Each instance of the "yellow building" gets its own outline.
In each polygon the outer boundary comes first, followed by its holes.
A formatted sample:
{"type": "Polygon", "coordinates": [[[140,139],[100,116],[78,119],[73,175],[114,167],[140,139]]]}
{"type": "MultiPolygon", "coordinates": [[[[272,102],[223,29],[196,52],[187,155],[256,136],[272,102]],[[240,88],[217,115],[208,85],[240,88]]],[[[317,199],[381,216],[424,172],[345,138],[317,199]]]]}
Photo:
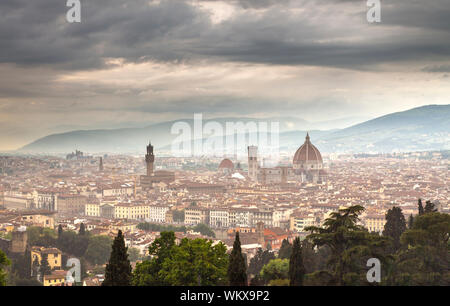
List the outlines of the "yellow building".
{"type": "Polygon", "coordinates": [[[367,215],[365,219],[366,226],[370,233],[371,232],[375,232],[382,233],[383,229],[384,231],[384,226],[386,222],[385,216],[383,215],[367,215]]]}
{"type": "Polygon", "coordinates": [[[13,224],[9,223],[2,223],[4,224],[0,224],[0,231],[4,231],[6,233],[12,232],[14,229],[15,228],[13,224]]]}
{"type": "Polygon", "coordinates": [[[49,228],[53,229],[55,225],[53,216],[56,212],[43,212],[39,213],[33,212],[22,212],[21,215],[21,221],[27,225],[32,226],[46,227],[49,228]]]}
{"type": "Polygon", "coordinates": [[[55,248],[35,247],[37,246],[31,248],[31,264],[33,267],[33,262],[37,259],[39,263],[41,263],[43,255],[46,254],[49,265],[52,270],[57,269],[61,269],[62,265],[62,253],[59,249],[55,248]]]}
{"type": "Polygon", "coordinates": [[[114,217],[117,219],[124,219],[139,220],[148,219],[150,216],[150,210],[149,205],[145,204],[144,204],[121,203],[114,206],[114,217]]]}
{"type": "Polygon", "coordinates": [[[98,203],[86,203],[85,206],[85,214],[86,216],[99,217],[100,215],[100,204],[98,203]]]}
{"type": "Polygon", "coordinates": [[[67,271],[61,270],[55,270],[57,271],[52,271],[52,274],[50,275],[45,275],[43,278],[43,285],[46,286],[63,286],[67,285],[65,283],[67,271]]]}
{"type": "Polygon", "coordinates": [[[111,224],[110,228],[112,232],[114,232],[115,235],[117,235],[117,233],[120,229],[123,232],[135,232],[136,230],[137,222],[125,222],[119,221],[119,222],[112,224],[111,224]]]}

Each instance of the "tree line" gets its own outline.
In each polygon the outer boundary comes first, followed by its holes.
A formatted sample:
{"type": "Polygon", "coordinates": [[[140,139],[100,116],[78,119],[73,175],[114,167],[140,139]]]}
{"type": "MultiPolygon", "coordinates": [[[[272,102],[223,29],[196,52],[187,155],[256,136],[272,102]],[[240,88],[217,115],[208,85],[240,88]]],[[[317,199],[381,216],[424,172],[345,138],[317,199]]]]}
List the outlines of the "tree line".
{"type": "MultiPolygon", "coordinates": [[[[409,216],[407,223],[400,207],[393,207],[387,211],[384,229],[381,234],[372,232],[360,225],[359,218],[365,209],[360,206],[353,206],[331,213],[321,227],[309,227],[305,229],[311,233],[302,241],[297,237],[292,244],[285,239],[277,254],[271,250],[269,245],[266,250],[258,249],[255,256],[248,262],[246,254],[242,252],[239,234],[237,231],[232,250],[228,254],[226,246],[222,243],[206,239],[182,239],[178,242],[173,231],[164,231],[149,247],[149,257],[136,265],[132,272],[130,261],[130,253],[125,244],[123,234],[120,230],[112,245],[108,240],[108,250],[99,252],[95,237],[83,232],[58,231],[56,236],[48,229],[29,229],[31,241],[37,245],[50,246],[54,243],[63,251],[71,251],[95,262],[107,262],[103,286],[156,286],[197,285],[201,286],[218,285],[245,286],[249,285],[296,286],[332,285],[336,286],[361,285],[386,285],[390,286],[425,285],[450,285],[449,243],[450,223],[450,215],[439,213],[431,202],[427,200],[425,207],[420,199],[418,205],[419,214],[415,217],[409,216]],[[381,283],[369,283],[367,279],[367,260],[376,257],[381,263],[381,283]]],[[[5,267],[11,263],[0,250],[0,284],[4,284],[6,280],[5,267]]]]}
{"type": "Polygon", "coordinates": [[[344,286],[353,285],[387,285],[392,286],[415,285],[450,285],[449,258],[450,215],[437,212],[433,203],[427,201],[425,208],[419,199],[419,213],[415,218],[410,217],[407,223],[400,207],[393,207],[386,212],[386,222],[382,234],[371,232],[359,224],[359,217],[364,210],[362,206],[353,206],[333,212],[321,227],[308,227],[309,234],[302,242],[297,236],[291,244],[285,239],[277,255],[269,248],[265,250],[258,249],[256,254],[247,264],[247,259],[241,248],[239,233],[237,231],[231,252],[227,253],[226,246],[221,242],[215,243],[206,239],[183,239],[177,244],[174,232],[163,232],[149,247],[150,258],[136,265],[132,272],[122,233],[115,240],[109,263],[107,265],[104,286],[125,285],[145,286],[208,285],[230,285],[237,286],[258,285],[305,286],[324,285],[344,286]],[[381,263],[381,281],[377,283],[369,283],[367,279],[367,262],[369,258],[377,258],[381,263]]]}

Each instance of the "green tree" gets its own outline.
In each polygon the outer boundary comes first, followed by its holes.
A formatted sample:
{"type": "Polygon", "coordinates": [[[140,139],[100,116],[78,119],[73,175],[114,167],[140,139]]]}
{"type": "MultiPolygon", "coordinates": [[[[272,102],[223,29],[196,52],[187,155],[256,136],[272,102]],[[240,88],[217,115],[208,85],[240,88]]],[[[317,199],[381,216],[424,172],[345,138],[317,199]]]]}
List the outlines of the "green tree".
{"type": "Polygon", "coordinates": [[[163,263],[171,257],[174,252],[173,251],[176,245],[174,232],[161,232],[160,236],[149,246],[149,253],[152,259],[143,261],[142,263],[138,263],[133,273],[133,277],[132,284],[138,286],[159,286],[170,285],[159,273],[163,267],[163,263]]]}
{"type": "Polygon", "coordinates": [[[393,252],[395,252],[399,249],[401,245],[400,241],[400,237],[406,229],[406,222],[403,214],[401,208],[397,207],[393,207],[393,208],[388,210],[386,216],[386,222],[384,228],[383,235],[391,238],[393,245],[393,252]]]}
{"type": "Polygon", "coordinates": [[[420,198],[418,201],[418,215],[420,215],[424,214],[424,210],[423,206],[422,201],[420,198]]]}
{"type": "Polygon", "coordinates": [[[227,283],[227,277],[228,257],[225,245],[221,243],[214,245],[211,240],[201,239],[191,239],[183,238],[181,242],[172,249],[172,253],[170,257],[166,258],[159,273],[166,283],[177,286],[185,285],[189,286],[193,286],[197,285],[201,286],[224,285],[227,283]]]}
{"type": "Polygon", "coordinates": [[[302,255],[305,269],[305,273],[312,273],[316,271],[323,270],[327,269],[328,259],[330,256],[331,252],[329,247],[325,245],[316,249],[313,244],[307,239],[302,240],[302,255]]]}
{"type": "Polygon", "coordinates": [[[90,235],[86,232],[83,234],[78,234],[73,231],[62,231],[54,242],[52,246],[56,245],[60,250],[64,252],[79,258],[85,255],[87,249],[89,244],[90,235]]]}
{"type": "Polygon", "coordinates": [[[81,223],[80,226],[79,231],[79,235],[85,235],[86,231],[84,223],[81,223]]]}
{"type": "Polygon", "coordinates": [[[131,273],[132,269],[128,257],[127,248],[125,245],[124,237],[120,229],[116,238],[114,239],[110,258],[105,270],[105,279],[102,284],[102,286],[129,286],[131,283],[131,273]]]}
{"type": "Polygon", "coordinates": [[[290,286],[303,286],[303,280],[305,272],[302,253],[302,248],[301,243],[299,238],[297,237],[294,241],[293,245],[292,252],[289,263],[289,277],[290,283],[289,281],[290,286]]]}
{"type": "MultiPolygon", "coordinates": [[[[268,250],[262,250],[262,248],[258,248],[257,252],[254,257],[251,258],[247,271],[249,275],[251,275],[258,276],[260,272],[264,265],[266,265],[270,260],[275,259],[275,257],[274,253],[268,250]]],[[[256,281],[258,280],[257,278],[256,281]]]]}
{"type": "Polygon", "coordinates": [[[58,226],[58,238],[60,238],[63,231],[62,225],[60,223],[58,226]]]}
{"type": "Polygon", "coordinates": [[[271,286],[289,286],[290,284],[290,283],[289,279],[277,279],[269,281],[268,285],[271,286]]]}
{"type": "Polygon", "coordinates": [[[273,260],[272,260],[262,268],[260,274],[267,285],[270,281],[275,280],[289,279],[289,260],[287,259],[275,259],[273,260]]]}
{"type": "Polygon", "coordinates": [[[434,204],[430,201],[426,201],[426,204],[424,209],[424,213],[438,212],[437,211],[437,209],[436,209],[434,204]]]}
{"type": "Polygon", "coordinates": [[[37,278],[39,274],[40,267],[40,263],[37,256],[36,256],[33,261],[32,268],[32,276],[37,278]]]}
{"type": "Polygon", "coordinates": [[[6,267],[10,265],[10,261],[7,257],[5,253],[1,250],[0,251],[0,286],[6,286],[7,280],[7,278],[6,267]]]}
{"type": "Polygon", "coordinates": [[[171,225],[166,225],[151,223],[143,222],[145,223],[139,223],[137,226],[138,229],[146,231],[166,232],[171,232],[169,231],[178,232],[182,232],[186,233],[187,229],[185,226],[179,226],[179,227],[171,225]]]}
{"type": "Polygon", "coordinates": [[[93,236],[89,238],[88,246],[84,257],[91,263],[95,265],[101,265],[105,264],[108,260],[111,253],[111,249],[112,239],[107,236],[102,236],[93,236]]]}
{"type": "Polygon", "coordinates": [[[30,250],[27,249],[23,255],[19,254],[15,255],[11,260],[12,263],[11,268],[11,272],[16,275],[15,276],[15,283],[19,280],[26,279],[30,279],[31,275],[32,268],[31,264],[31,254],[30,250]]]}
{"type": "Polygon", "coordinates": [[[436,212],[432,212],[416,216],[412,228],[405,231],[401,237],[401,241],[405,246],[396,257],[395,264],[388,277],[388,285],[413,285],[417,286],[434,285],[450,285],[450,265],[449,246],[450,224],[450,215],[436,212]]]}
{"type": "Polygon", "coordinates": [[[410,230],[413,226],[414,218],[412,214],[410,214],[408,221],[408,227],[410,230]]]}
{"type": "Polygon", "coordinates": [[[162,232],[160,237],[156,239],[149,248],[151,259],[137,264],[133,274],[133,285],[144,286],[159,286],[163,285],[167,286],[178,285],[222,285],[226,284],[227,280],[228,255],[226,253],[226,247],[221,243],[213,245],[212,240],[200,239],[191,240],[186,238],[182,240],[178,246],[175,242],[175,236],[173,232],[162,232]]]}
{"type": "Polygon", "coordinates": [[[205,224],[198,224],[192,229],[196,232],[200,232],[203,235],[210,237],[215,238],[215,234],[213,230],[208,226],[205,224]]]}
{"type": "Polygon", "coordinates": [[[173,221],[176,222],[183,223],[185,219],[185,211],[183,210],[174,210],[173,213],[173,221]]]}
{"type": "Polygon", "coordinates": [[[29,227],[27,227],[27,234],[28,244],[34,246],[52,247],[56,246],[57,234],[53,229],[33,226],[29,227]]]}
{"type": "Polygon", "coordinates": [[[244,256],[242,254],[240,241],[239,236],[239,232],[236,232],[235,240],[233,246],[232,252],[231,252],[229,264],[228,269],[228,274],[229,284],[232,286],[247,286],[247,276],[244,256]]]}
{"type": "Polygon", "coordinates": [[[316,271],[315,276],[323,277],[324,285],[354,285],[367,284],[366,275],[366,263],[369,258],[377,258],[381,261],[383,269],[389,269],[391,257],[386,252],[388,244],[388,239],[375,233],[369,233],[366,229],[361,226],[357,225],[359,214],[365,209],[359,205],[349,207],[332,213],[329,218],[325,220],[323,228],[317,227],[309,227],[305,229],[312,232],[307,238],[317,247],[327,246],[331,252],[327,263],[328,269],[321,271],[316,271]]]}
{"type": "Polygon", "coordinates": [[[292,251],[292,246],[288,241],[287,239],[283,239],[282,244],[281,246],[278,254],[278,258],[283,259],[288,259],[291,257],[292,251]]]}
{"type": "Polygon", "coordinates": [[[132,247],[128,249],[128,253],[130,261],[132,262],[136,262],[140,257],[140,252],[138,248],[132,247]]]}

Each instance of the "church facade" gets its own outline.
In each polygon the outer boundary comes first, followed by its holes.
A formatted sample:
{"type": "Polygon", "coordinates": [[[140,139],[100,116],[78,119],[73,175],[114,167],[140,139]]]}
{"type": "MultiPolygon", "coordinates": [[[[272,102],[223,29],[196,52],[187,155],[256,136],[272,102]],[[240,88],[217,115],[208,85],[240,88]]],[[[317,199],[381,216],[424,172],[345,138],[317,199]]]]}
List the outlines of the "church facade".
{"type": "Polygon", "coordinates": [[[257,146],[248,146],[248,176],[255,181],[262,184],[281,184],[289,182],[316,183],[320,183],[326,180],[327,174],[323,167],[323,160],[320,151],[312,144],[308,133],[307,133],[304,144],[294,154],[292,167],[286,166],[282,166],[270,168],[264,168],[259,166],[257,154],[257,146]]]}

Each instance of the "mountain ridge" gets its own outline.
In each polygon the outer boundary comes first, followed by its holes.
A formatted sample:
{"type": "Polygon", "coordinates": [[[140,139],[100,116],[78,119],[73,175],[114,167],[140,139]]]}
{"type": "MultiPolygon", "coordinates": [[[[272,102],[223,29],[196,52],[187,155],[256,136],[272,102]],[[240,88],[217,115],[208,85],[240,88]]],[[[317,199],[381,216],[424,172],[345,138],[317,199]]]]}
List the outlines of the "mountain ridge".
{"type": "MultiPolygon", "coordinates": [[[[280,147],[285,148],[300,146],[304,140],[299,138],[309,130],[319,130],[312,140],[322,152],[352,152],[356,153],[367,152],[384,152],[430,150],[446,150],[450,148],[450,105],[426,105],[399,112],[388,114],[340,129],[326,130],[300,128],[308,121],[294,117],[251,118],[246,117],[238,118],[229,117],[223,118],[203,119],[203,124],[214,120],[224,125],[225,121],[244,122],[253,121],[257,122],[275,120],[280,119],[280,147]],[[291,127],[293,121],[296,126],[291,127]]],[[[63,153],[72,151],[76,148],[88,152],[108,152],[121,153],[140,152],[147,142],[151,139],[157,149],[166,148],[174,141],[177,136],[170,133],[170,129],[173,123],[183,121],[193,127],[193,119],[181,119],[152,124],[141,128],[100,129],[88,130],[77,130],[69,132],[52,134],[35,140],[17,151],[22,152],[63,153]]]]}

